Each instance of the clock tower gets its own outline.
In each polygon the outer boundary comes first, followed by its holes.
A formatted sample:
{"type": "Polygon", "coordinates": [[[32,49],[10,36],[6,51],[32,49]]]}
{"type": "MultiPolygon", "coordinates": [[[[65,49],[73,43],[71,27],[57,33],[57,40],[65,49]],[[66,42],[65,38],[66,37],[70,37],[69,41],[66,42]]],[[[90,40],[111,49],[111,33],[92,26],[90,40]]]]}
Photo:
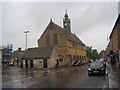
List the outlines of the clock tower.
{"type": "Polygon", "coordinates": [[[70,19],[68,17],[67,10],[66,8],[66,12],[63,19],[63,28],[64,28],[69,32],[71,32],[71,28],[70,19]]]}

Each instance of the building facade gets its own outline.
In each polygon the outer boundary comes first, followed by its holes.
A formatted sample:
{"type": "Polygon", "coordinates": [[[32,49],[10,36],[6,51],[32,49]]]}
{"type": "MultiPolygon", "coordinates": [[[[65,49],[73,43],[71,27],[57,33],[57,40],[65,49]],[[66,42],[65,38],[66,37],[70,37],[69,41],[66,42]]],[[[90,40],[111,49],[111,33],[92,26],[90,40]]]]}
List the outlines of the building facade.
{"type": "Polygon", "coordinates": [[[111,62],[111,64],[116,64],[118,66],[120,63],[120,14],[119,14],[116,21],[112,31],[109,38],[110,39],[107,49],[108,55],[111,62]]]}
{"type": "Polygon", "coordinates": [[[0,47],[0,65],[2,65],[2,49],[0,47]]]}
{"type": "Polygon", "coordinates": [[[59,64],[60,68],[62,66],[69,66],[73,64],[73,63],[77,61],[82,60],[86,61],[86,52],[85,45],[75,34],[71,33],[71,23],[68,15],[67,12],[66,12],[63,19],[63,28],[53,22],[51,18],[50,22],[41,36],[38,40],[38,47],[40,48],[51,47],[51,46],[55,47],[56,50],[58,54],[59,58],[59,64]]]}
{"type": "Polygon", "coordinates": [[[50,47],[40,48],[36,47],[38,48],[31,48],[27,49],[27,50],[22,58],[23,68],[42,68],[40,69],[47,68],[54,68],[59,67],[58,64],[58,62],[57,62],[59,58],[56,50],[54,47],[50,47]]]}

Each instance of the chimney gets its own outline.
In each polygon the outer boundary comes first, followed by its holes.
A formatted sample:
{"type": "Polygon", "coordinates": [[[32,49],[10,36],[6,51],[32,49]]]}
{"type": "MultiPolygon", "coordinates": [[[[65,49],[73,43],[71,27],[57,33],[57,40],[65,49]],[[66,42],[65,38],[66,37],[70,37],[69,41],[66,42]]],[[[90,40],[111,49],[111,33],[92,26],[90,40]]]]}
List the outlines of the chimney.
{"type": "Polygon", "coordinates": [[[21,52],[21,48],[18,48],[18,52],[21,52]]]}

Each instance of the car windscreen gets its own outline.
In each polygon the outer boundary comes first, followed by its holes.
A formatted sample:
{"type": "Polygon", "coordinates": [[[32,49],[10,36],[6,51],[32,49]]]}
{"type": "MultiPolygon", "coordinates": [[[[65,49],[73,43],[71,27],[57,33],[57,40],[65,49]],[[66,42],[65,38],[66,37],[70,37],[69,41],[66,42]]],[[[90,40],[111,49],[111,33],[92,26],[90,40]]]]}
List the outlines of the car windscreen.
{"type": "Polygon", "coordinates": [[[95,67],[100,66],[102,67],[102,64],[97,62],[92,62],[94,63],[91,63],[90,67],[94,67],[97,66],[95,67]]]}

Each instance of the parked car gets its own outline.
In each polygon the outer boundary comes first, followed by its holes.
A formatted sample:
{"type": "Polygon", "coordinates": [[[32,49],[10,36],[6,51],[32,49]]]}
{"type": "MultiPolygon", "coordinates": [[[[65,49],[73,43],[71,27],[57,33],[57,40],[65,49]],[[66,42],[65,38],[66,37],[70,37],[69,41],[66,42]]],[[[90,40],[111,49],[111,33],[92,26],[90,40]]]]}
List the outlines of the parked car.
{"type": "Polygon", "coordinates": [[[77,62],[76,62],[72,65],[75,66],[80,66],[85,64],[85,61],[79,61],[77,62]]]}
{"type": "Polygon", "coordinates": [[[88,68],[88,74],[89,76],[96,73],[98,74],[105,75],[106,73],[106,66],[102,63],[98,61],[95,61],[91,63],[88,68]]]}

